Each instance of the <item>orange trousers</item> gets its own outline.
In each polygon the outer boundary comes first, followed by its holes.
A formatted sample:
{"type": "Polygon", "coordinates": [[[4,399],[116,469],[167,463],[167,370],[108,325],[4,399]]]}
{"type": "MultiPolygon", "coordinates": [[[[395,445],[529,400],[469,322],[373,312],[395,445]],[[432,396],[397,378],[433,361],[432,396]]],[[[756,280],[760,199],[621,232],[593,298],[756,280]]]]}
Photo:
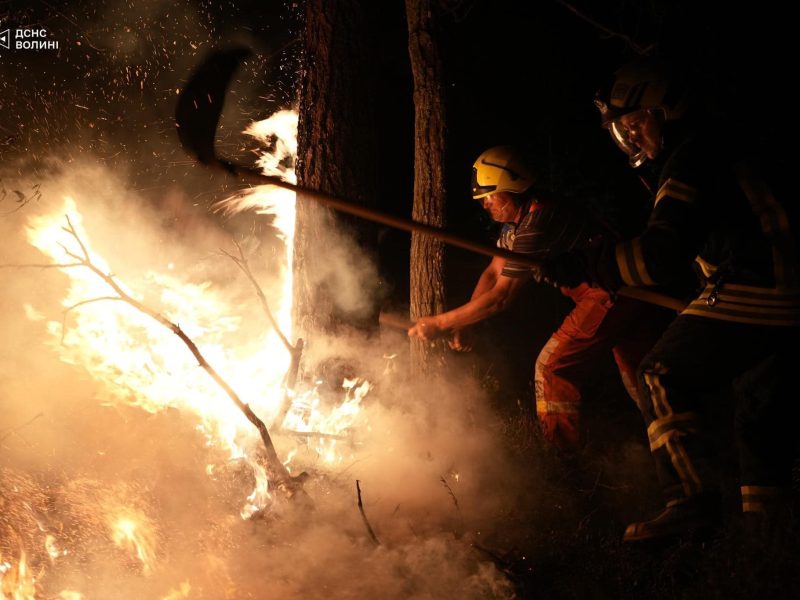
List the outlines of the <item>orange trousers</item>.
{"type": "Polygon", "coordinates": [[[534,374],[536,411],[544,436],[557,447],[564,449],[574,449],[580,446],[583,440],[581,423],[582,385],[596,370],[598,361],[611,351],[617,365],[625,388],[639,407],[636,373],[638,365],[676,315],[673,311],[625,297],[612,298],[607,291],[584,284],[574,288],[561,288],[562,293],[574,300],[575,306],[542,349],[536,361],[534,374]]]}

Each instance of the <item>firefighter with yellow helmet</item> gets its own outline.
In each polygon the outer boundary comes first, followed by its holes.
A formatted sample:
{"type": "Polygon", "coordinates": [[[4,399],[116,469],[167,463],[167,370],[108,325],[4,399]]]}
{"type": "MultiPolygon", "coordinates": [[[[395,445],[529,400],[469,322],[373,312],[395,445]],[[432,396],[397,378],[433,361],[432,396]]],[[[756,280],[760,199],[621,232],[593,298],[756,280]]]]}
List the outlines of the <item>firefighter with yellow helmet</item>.
{"type": "MultiPolygon", "coordinates": [[[[674,315],[668,311],[628,298],[614,299],[606,290],[583,283],[572,286],[561,286],[561,292],[576,304],[539,353],[534,369],[536,411],[544,436],[554,445],[563,449],[576,449],[582,442],[581,409],[584,382],[596,371],[598,361],[610,354],[614,357],[627,391],[636,399],[635,373],[638,364],[674,315]]],[[[503,223],[497,246],[507,249],[518,249],[542,259],[585,247],[591,239],[610,234],[576,204],[563,200],[551,200],[537,192],[535,179],[530,169],[513,148],[502,146],[488,149],[479,156],[473,165],[472,195],[496,222],[503,223]]],[[[461,335],[464,328],[504,310],[515,297],[522,286],[533,275],[529,267],[512,264],[497,256],[482,273],[469,302],[453,310],[418,320],[408,333],[428,340],[451,334],[450,346],[458,351],[466,348],[461,335]]]]}

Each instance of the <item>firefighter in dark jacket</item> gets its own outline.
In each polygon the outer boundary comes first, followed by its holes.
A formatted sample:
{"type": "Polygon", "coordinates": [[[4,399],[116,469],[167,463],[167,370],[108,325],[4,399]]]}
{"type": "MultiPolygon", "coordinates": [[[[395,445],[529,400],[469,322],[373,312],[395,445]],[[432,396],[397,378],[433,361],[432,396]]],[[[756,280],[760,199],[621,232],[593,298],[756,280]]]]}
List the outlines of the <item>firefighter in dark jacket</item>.
{"type": "Polygon", "coordinates": [[[719,495],[711,463],[708,431],[702,419],[702,398],[739,378],[736,424],[739,447],[742,509],[752,514],[774,508],[790,481],[794,424],[789,412],[795,409],[797,393],[792,391],[787,365],[797,369],[797,346],[800,321],[800,272],[795,234],[796,216],[766,174],[771,164],[759,165],[748,154],[749,146],[738,142],[729,128],[715,127],[710,119],[693,118],[690,97],[665,65],[642,61],[622,67],[596,100],[604,125],[635,168],[647,164],[659,174],[651,215],[645,230],[636,238],[557,258],[544,267],[546,277],[556,282],[592,281],[612,292],[622,286],[646,286],[667,282],[693,261],[702,280],[702,290],[668,329],[643,361],[638,372],[641,405],[651,449],[666,498],[666,508],[653,520],[630,524],[624,535],[628,542],[656,538],[714,525],[719,516],[719,495]]]}
{"type": "MultiPolygon", "coordinates": [[[[577,449],[582,443],[581,409],[584,381],[596,371],[598,363],[611,353],[618,367],[623,383],[634,400],[636,396],[636,367],[675,315],[672,311],[628,298],[613,299],[606,290],[582,282],[572,286],[564,286],[559,290],[574,302],[575,306],[538,354],[534,370],[534,382],[536,413],[545,438],[558,448],[569,450],[577,449]]],[[[535,181],[529,169],[513,149],[501,146],[489,149],[476,160],[473,169],[472,195],[497,222],[504,223],[497,246],[507,249],[522,247],[526,253],[541,259],[584,247],[604,230],[581,206],[566,200],[550,200],[534,193],[535,181]]],[[[408,334],[429,339],[452,334],[451,347],[457,350],[465,349],[462,334],[464,328],[504,310],[531,276],[531,268],[495,257],[481,276],[469,302],[453,310],[418,320],[408,334]]]]}

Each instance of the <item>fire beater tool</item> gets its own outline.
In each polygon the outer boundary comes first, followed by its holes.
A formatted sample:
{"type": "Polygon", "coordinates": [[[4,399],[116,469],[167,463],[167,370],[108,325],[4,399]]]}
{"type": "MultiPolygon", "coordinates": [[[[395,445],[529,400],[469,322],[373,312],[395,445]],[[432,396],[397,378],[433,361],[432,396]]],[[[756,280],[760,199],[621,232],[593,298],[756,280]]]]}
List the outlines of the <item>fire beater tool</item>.
{"type": "MultiPolygon", "coordinates": [[[[432,237],[447,244],[488,256],[507,259],[536,268],[541,266],[540,262],[525,255],[494,246],[475,242],[438,227],[385,213],[324,192],[284,181],[280,177],[267,175],[254,168],[237,164],[218,156],[215,150],[215,136],[228,87],[237,67],[253,53],[243,46],[212,53],[197,69],[180,93],[175,115],[177,130],[182,146],[202,164],[222,170],[243,182],[255,185],[272,185],[293,191],[297,194],[298,199],[314,201],[330,208],[387,226],[432,237]]],[[[685,302],[647,289],[631,287],[623,287],[618,290],[618,294],[679,311],[685,309],[685,302]]]]}

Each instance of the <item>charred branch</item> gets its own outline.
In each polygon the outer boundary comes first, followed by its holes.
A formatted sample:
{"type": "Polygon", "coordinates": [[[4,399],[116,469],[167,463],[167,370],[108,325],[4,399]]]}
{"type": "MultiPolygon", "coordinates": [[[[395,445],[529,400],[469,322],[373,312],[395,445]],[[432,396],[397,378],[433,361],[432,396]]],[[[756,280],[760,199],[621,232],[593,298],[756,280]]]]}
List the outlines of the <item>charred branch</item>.
{"type": "Polygon", "coordinates": [[[377,545],[381,545],[381,544],[374,532],[366,516],[363,506],[361,491],[360,486],[360,481],[356,479],[356,485],[359,511],[361,515],[364,524],[373,542],[377,545]]]}

